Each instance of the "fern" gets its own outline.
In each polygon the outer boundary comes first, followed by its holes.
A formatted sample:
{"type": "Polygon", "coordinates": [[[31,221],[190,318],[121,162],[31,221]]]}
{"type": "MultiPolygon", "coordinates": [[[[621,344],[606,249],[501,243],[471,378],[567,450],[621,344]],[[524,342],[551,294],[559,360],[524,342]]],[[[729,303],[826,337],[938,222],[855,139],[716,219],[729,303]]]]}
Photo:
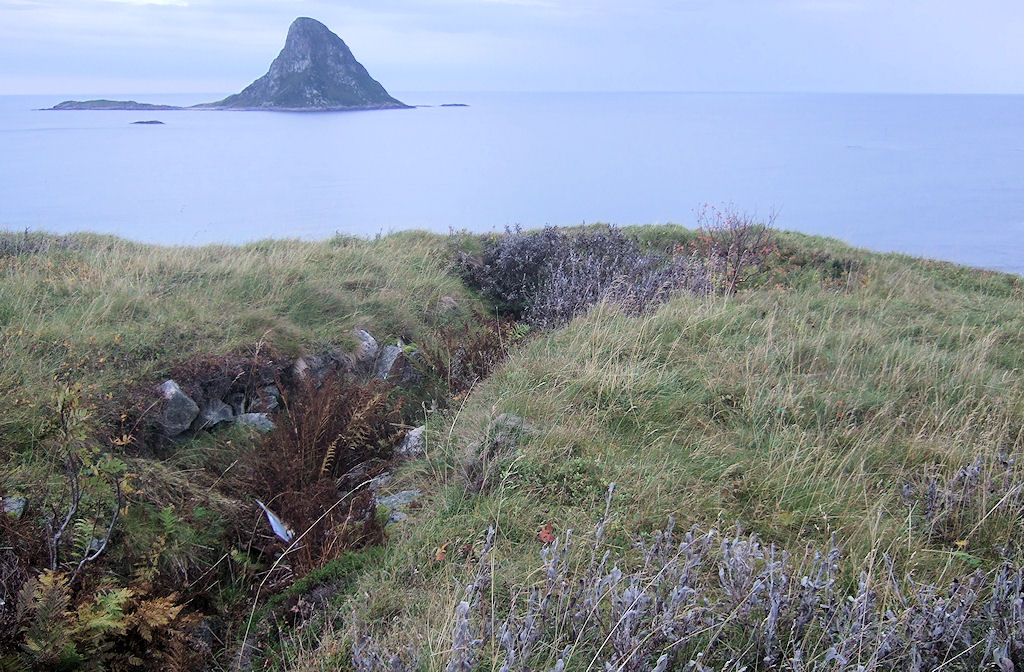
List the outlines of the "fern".
{"type": "Polygon", "coordinates": [[[113,635],[124,635],[126,628],[124,609],[134,593],[130,588],[120,588],[98,593],[92,603],[86,602],[81,603],[76,611],[77,621],[74,631],[76,639],[94,649],[100,646],[103,641],[113,635]]]}
{"type": "Polygon", "coordinates": [[[330,474],[334,463],[338,441],[342,438],[338,434],[329,446],[328,446],[319,471],[321,478],[330,474]]]}
{"type": "Polygon", "coordinates": [[[140,602],[135,610],[128,619],[128,625],[133,630],[147,643],[153,643],[155,633],[166,628],[177,618],[183,607],[175,603],[177,595],[173,594],[169,596],[153,598],[140,602]]]}
{"type": "Polygon", "coordinates": [[[173,505],[169,505],[161,508],[159,515],[159,520],[165,536],[171,538],[178,535],[180,524],[180,520],[173,505]]]}
{"type": "Polygon", "coordinates": [[[95,537],[96,525],[94,521],[91,521],[86,518],[77,518],[72,524],[71,528],[72,532],[71,543],[72,548],[81,553],[88,553],[91,545],[95,537]]]}
{"type": "Polygon", "coordinates": [[[25,637],[22,645],[32,664],[52,666],[77,656],[77,651],[73,640],[74,630],[72,623],[74,615],[70,609],[71,593],[66,573],[47,570],[23,586],[19,594],[18,616],[29,620],[24,629],[25,637]]]}
{"type": "Polygon", "coordinates": [[[133,595],[133,590],[126,588],[105,591],[97,594],[92,602],[84,601],[77,607],[74,633],[77,647],[87,660],[98,666],[110,659],[116,649],[118,638],[124,635],[126,630],[124,612],[124,608],[133,595]]]}

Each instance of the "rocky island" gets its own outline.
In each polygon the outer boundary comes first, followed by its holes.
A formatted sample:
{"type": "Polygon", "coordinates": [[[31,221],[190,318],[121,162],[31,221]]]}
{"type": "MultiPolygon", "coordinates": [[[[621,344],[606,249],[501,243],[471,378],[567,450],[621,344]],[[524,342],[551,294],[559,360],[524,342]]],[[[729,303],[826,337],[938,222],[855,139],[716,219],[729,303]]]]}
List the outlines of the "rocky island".
{"type": "Polygon", "coordinates": [[[142,103],[134,101],[120,101],[100,99],[85,101],[65,101],[54,106],[48,110],[116,110],[139,111],[155,111],[185,109],[177,106],[142,103]]]}
{"type": "Polygon", "coordinates": [[[345,42],[320,22],[312,18],[300,17],[291,24],[284,47],[267,72],[239,93],[215,102],[186,107],[111,100],[64,101],[48,110],[178,110],[185,109],[307,111],[324,111],[398,109],[410,107],[388,94],[382,85],[371,77],[365,68],[358,62],[345,42]]]}

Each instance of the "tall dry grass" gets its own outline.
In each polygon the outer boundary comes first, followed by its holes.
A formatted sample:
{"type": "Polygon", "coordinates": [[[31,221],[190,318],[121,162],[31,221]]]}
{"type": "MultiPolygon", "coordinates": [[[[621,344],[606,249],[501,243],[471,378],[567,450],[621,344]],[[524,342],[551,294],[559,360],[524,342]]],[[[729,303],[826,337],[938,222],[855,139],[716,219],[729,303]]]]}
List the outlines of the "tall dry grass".
{"type": "MultiPolygon", "coordinates": [[[[1024,285],[1018,278],[890,255],[870,255],[838,244],[785,233],[778,238],[787,266],[771,270],[760,286],[731,296],[679,296],[649,315],[631,316],[605,303],[562,328],[534,338],[473,393],[458,414],[434,420],[432,460],[409,469],[399,487],[420,487],[432,493],[430,501],[395,541],[389,564],[363,584],[368,604],[354,606],[357,621],[365,624],[384,611],[394,626],[367,631],[384,650],[397,651],[408,645],[428,653],[421,663],[432,670],[446,665],[453,641],[450,621],[462,596],[447,585],[452,575],[474,570],[431,559],[441,544],[476,539],[491,524],[498,530],[492,553],[494,609],[504,614],[513,599],[540,581],[534,561],[546,523],[555,531],[590,529],[600,521],[604,486],[613,481],[619,485],[619,509],[606,534],[612,550],[627,549],[633,536],[654,533],[671,514],[682,528],[727,529],[738,523],[767,546],[801,557],[809,545],[825,554],[834,537],[844,550],[839,571],[845,594],[856,596],[858,574],[888,557],[893,575],[935,586],[936,594],[976,571],[994,573],[1005,561],[1016,562],[1022,540],[1020,457],[1024,444],[1024,285]],[[491,487],[477,494],[460,477],[465,452],[502,412],[524,417],[533,431],[501,459],[488,459],[491,487]]],[[[491,646],[483,664],[501,666],[504,654],[491,646]]]]}

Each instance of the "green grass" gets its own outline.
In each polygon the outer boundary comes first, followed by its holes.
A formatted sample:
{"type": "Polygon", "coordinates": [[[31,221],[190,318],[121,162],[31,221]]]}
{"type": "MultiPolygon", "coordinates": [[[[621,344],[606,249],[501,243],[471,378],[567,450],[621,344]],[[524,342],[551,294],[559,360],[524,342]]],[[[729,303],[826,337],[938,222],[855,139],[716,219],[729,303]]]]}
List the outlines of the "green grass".
{"type": "Polygon", "coordinates": [[[65,381],[80,383],[92,396],[113,395],[129,387],[158,383],[178,363],[200,356],[242,352],[261,346],[285,355],[300,355],[333,344],[348,344],[352,327],[363,326],[384,342],[404,333],[406,340],[428,337],[439,320],[438,300],[447,295],[458,299],[458,314],[444,316],[447,323],[466,319],[481,307],[445,269],[446,240],[439,236],[410,232],[367,241],[339,236],[323,242],[265,241],[239,247],[213,246],[199,248],[147,246],[107,237],[74,235],[45,251],[0,256],[0,392],[14,406],[0,421],[0,438],[4,444],[30,445],[39,408],[50,399],[56,386],[65,381]]]}
{"type": "MultiPolygon", "coordinates": [[[[806,547],[825,548],[833,534],[843,548],[846,580],[883,552],[920,580],[940,582],[1000,563],[999,546],[1024,543],[1023,519],[1001,509],[992,494],[981,493],[934,530],[925,525],[921,501],[908,506],[900,489],[934,478],[947,479],[981,455],[989,473],[1001,454],[1021,460],[1024,435],[1024,282],[1018,277],[895,255],[874,255],[830,239],[783,233],[774,264],[735,296],[677,297],[648,315],[628,316],[606,304],[560,329],[530,336],[493,375],[445,410],[428,411],[427,455],[402,467],[390,489],[421,488],[426,494],[390,532],[388,546],[345,576],[347,592],[331,608],[344,617],[319,620],[282,641],[274,656],[280,669],[314,669],[348,664],[348,649],[360,629],[391,651],[411,646],[425,653],[428,668],[443,667],[451,646],[452,615],[488,525],[496,528],[491,605],[500,610],[538,581],[541,526],[588,536],[602,515],[608,483],[618,484],[607,538],[625,554],[633,537],[661,528],[671,514],[682,528],[739,526],[802,557],[806,547]],[[529,425],[516,448],[483,457],[472,446],[502,412],[524,417],[529,425]],[[466,475],[484,472],[485,487],[466,475]]],[[[34,250],[12,235],[5,245],[26,248],[0,257],[0,389],[10,408],[0,419],[3,494],[15,493],[51,466],[43,449],[55,433],[51,398],[67,381],[81,384],[96,438],[101,442],[123,396],[159,383],[177,364],[205,356],[248,352],[258,346],[290,357],[349,342],[352,327],[365,327],[382,341],[398,338],[429,345],[443,327],[464,324],[489,310],[447,270],[448,241],[439,235],[407,232],[370,241],[339,237],[324,242],[266,241],[238,247],[162,248],[84,234],[34,250]],[[444,296],[455,297],[457,311],[441,310],[444,296]]],[[[137,491],[123,524],[130,533],[109,553],[126,567],[160,547],[154,566],[166,575],[195,576],[221,561],[233,578],[209,580],[214,600],[225,613],[245,610],[262,567],[238,556],[240,545],[214,549],[221,521],[239,517],[245,493],[224,488],[224,476],[258,439],[237,427],[180,444],[166,460],[134,458],[129,464],[137,491]],[[172,531],[166,508],[173,505],[187,524],[172,531]]],[[[681,227],[639,227],[631,231],[653,250],[687,249],[695,236],[681,227]]]]}
{"type": "MultiPolygon", "coordinates": [[[[429,461],[409,467],[399,488],[418,487],[432,494],[425,506],[392,537],[393,554],[378,574],[366,576],[363,592],[376,597],[354,607],[369,625],[383,610],[402,624],[379,636],[398,647],[400,640],[441,652],[450,644],[451,608],[462,597],[451,576],[470,572],[447,561],[436,567],[431,554],[446,541],[474,539],[492,523],[498,528],[496,590],[512,595],[537,580],[539,531],[545,523],[587,535],[601,517],[606,484],[617,483],[612,533],[626,550],[630,536],[660,528],[671,514],[682,528],[740,526],[799,555],[808,544],[824,549],[835,533],[851,578],[865,560],[886,553],[918,579],[939,582],[1000,563],[999,547],[1024,541],[1021,518],[996,508],[997,500],[982,497],[935,535],[900,495],[901,485],[933,475],[950,476],[979,456],[1020,455],[1024,444],[1024,283],[1021,278],[899,256],[869,254],[830,240],[787,233],[782,236],[783,260],[762,284],[731,297],[679,297],[648,316],[628,317],[612,306],[600,306],[561,329],[536,337],[472,394],[460,412],[436,418],[428,425],[434,448],[429,461]],[[467,446],[503,411],[525,417],[534,428],[515,453],[488,463],[497,486],[478,494],[467,488],[462,475],[467,446]]],[[[655,245],[665,245],[663,230],[646,232],[655,245]]]]}
{"type": "MultiPolygon", "coordinates": [[[[259,351],[284,359],[335,347],[353,347],[352,329],[365,327],[385,345],[399,338],[428,348],[442,328],[470,326],[487,308],[449,274],[446,237],[411,231],[368,240],[338,236],[322,242],[264,241],[241,246],[159,247],[94,235],[3,234],[0,238],[0,395],[6,402],[0,418],[0,495],[29,497],[25,520],[9,541],[0,527],[0,546],[18,549],[18,554],[0,557],[3,577],[18,577],[23,569],[34,572],[46,566],[45,516],[51,503],[63,514],[66,498],[60,421],[53,402],[69,385],[84,412],[85,444],[120,456],[125,464],[125,502],[114,539],[101,560],[114,585],[131,585],[140,595],[177,593],[228,622],[246,610],[266,566],[251,544],[262,519],[251,514],[252,496],[243,486],[259,476],[240,472],[261,438],[243,426],[202,433],[161,453],[159,460],[138,449],[125,453],[111,442],[132,427],[121,427],[122,412],[151,402],[154,386],[191,361],[259,351]]],[[[114,491],[100,481],[83,501],[101,517],[109,517],[114,491]]],[[[229,623],[221,634],[229,639],[238,633],[229,623]]],[[[103,586],[98,583],[84,587],[87,593],[103,586]]]]}

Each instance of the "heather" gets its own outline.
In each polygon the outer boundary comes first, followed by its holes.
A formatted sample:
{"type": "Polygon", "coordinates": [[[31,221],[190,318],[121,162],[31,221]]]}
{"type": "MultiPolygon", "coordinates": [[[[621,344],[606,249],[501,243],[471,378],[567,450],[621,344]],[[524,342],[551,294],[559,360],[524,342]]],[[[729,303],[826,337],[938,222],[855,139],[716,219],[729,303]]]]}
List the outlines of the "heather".
{"type": "MultiPolygon", "coordinates": [[[[574,552],[579,541],[571,531],[548,541],[539,553],[538,578],[528,587],[513,594],[499,612],[494,610],[492,549],[495,530],[490,527],[473,575],[452,615],[450,651],[445,653],[445,670],[470,670],[486,659],[501,659],[501,671],[546,669],[685,670],[691,671],[773,669],[802,670],[1014,669],[1024,653],[1024,568],[1007,561],[988,573],[978,570],[941,588],[897,572],[888,554],[869,559],[850,586],[841,566],[844,553],[834,538],[824,548],[792,553],[739,528],[677,531],[672,516],[661,530],[634,538],[626,549],[604,539],[611,518],[612,483],[605,513],[581,553],[574,552]]],[[[426,664],[413,649],[383,654],[368,635],[356,634],[353,663],[360,670],[415,670],[426,664]]]]}

